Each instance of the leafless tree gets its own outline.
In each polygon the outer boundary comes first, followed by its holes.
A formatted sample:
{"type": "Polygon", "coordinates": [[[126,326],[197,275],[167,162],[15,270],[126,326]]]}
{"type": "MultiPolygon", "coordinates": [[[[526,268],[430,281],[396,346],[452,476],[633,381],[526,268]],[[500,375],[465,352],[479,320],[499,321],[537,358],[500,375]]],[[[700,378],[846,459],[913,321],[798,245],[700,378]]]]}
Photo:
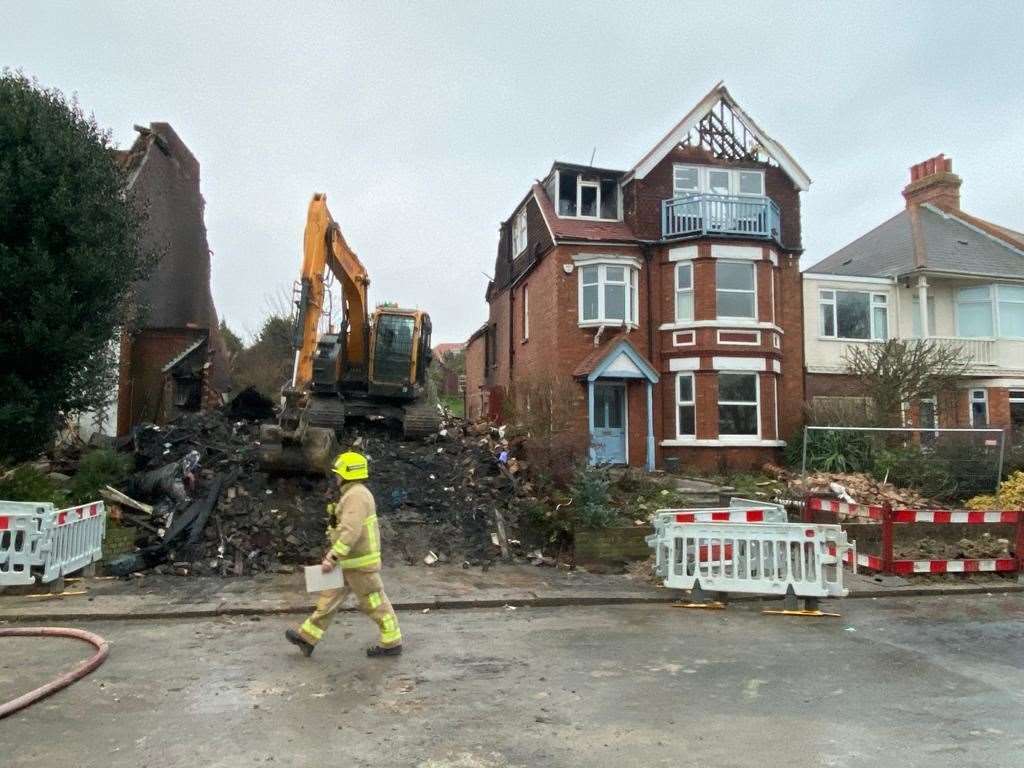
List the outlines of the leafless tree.
{"type": "Polygon", "coordinates": [[[953,389],[957,381],[966,374],[972,362],[961,346],[947,344],[933,339],[916,340],[890,340],[877,344],[851,345],[843,355],[847,373],[856,378],[862,387],[863,394],[873,400],[875,420],[882,426],[900,426],[903,405],[916,403],[925,398],[936,397],[953,389]]]}

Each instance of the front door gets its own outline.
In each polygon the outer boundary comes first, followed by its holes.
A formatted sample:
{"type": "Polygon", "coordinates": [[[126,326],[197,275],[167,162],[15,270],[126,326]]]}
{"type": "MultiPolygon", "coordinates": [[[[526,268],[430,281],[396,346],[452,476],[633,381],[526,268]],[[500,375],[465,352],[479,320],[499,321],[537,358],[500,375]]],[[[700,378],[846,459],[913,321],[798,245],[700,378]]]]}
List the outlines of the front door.
{"type": "Polygon", "coordinates": [[[594,392],[593,454],[596,463],[626,464],[626,390],[624,384],[596,384],[594,392]]]}

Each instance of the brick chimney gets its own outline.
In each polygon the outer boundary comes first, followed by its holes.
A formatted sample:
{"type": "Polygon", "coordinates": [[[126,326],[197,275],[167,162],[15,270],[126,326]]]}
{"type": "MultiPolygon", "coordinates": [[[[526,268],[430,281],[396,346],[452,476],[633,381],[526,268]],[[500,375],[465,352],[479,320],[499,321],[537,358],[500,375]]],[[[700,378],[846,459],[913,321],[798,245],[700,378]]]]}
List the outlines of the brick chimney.
{"type": "Polygon", "coordinates": [[[933,203],[942,208],[960,210],[960,195],[959,190],[962,183],[961,178],[952,172],[952,159],[940,154],[910,167],[911,182],[904,188],[902,193],[905,198],[907,207],[924,203],[933,203]]]}

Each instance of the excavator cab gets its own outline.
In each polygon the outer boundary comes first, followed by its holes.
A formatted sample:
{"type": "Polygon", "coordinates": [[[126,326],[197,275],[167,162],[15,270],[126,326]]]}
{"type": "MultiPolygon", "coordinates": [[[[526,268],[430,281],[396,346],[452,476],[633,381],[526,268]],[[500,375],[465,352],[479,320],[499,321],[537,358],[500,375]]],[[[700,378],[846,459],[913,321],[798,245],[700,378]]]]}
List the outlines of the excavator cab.
{"type": "Polygon", "coordinates": [[[429,316],[418,310],[407,310],[394,307],[381,307],[376,310],[371,326],[371,347],[369,377],[369,386],[371,394],[404,398],[415,398],[417,388],[422,389],[426,380],[426,369],[429,364],[431,355],[430,340],[431,329],[429,316]]]}

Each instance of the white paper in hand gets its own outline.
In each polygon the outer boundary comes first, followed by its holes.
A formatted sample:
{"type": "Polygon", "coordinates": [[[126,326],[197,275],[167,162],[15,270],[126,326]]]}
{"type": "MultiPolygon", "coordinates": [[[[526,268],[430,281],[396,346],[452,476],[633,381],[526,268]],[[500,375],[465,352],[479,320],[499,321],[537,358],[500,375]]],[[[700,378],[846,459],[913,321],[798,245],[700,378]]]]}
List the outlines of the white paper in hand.
{"type": "Polygon", "coordinates": [[[305,579],[307,592],[320,592],[332,589],[340,589],[343,585],[343,577],[341,568],[337,567],[327,573],[323,573],[319,564],[312,566],[305,566],[305,579]]]}

